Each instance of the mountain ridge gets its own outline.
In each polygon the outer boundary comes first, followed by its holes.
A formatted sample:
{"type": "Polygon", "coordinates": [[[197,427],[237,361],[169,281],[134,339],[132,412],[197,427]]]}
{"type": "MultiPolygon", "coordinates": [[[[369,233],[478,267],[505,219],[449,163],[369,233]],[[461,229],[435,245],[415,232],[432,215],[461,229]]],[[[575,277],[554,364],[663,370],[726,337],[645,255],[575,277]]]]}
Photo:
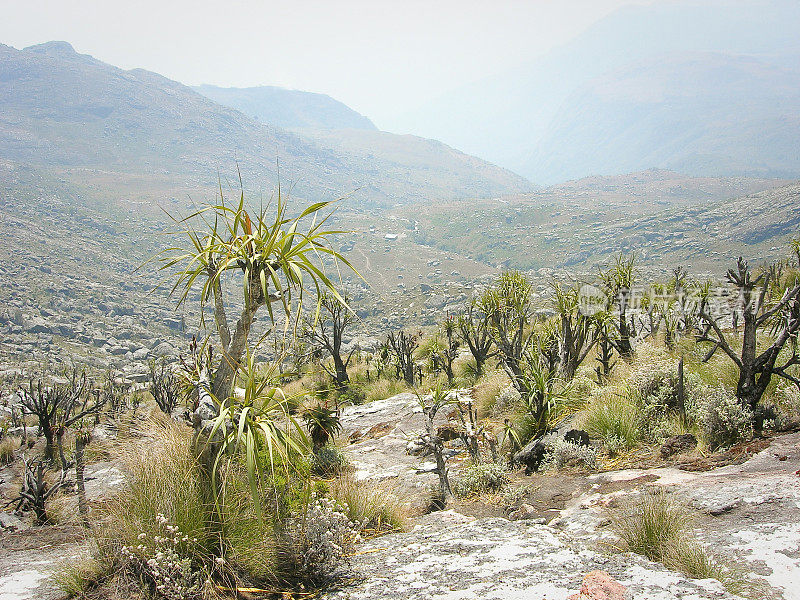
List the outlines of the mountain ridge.
{"type": "Polygon", "coordinates": [[[244,88],[231,87],[227,88],[205,84],[191,87],[196,92],[218,103],[235,109],[262,122],[288,129],[356,129],[377,130],[376,126],[366,117],[328,95],[272,86],[263,86],[244,88]]]}
{"type": "MultiPolygon", "coordinates": [[[[380,148],[363,148],[340,154],[301,134],[255,120],[234,109],[217,104],[180,83],[143,69],[123,70],[86,55],[79,54],[68,44],[57,41],[20,50],[0,45],[0,158],[55,171],[68,171],[75,180],[87,179],[77,169],[164,176],[168,189],[216,187],[220,164],[231,170],[238,164],[245,182],[280,179],[292,186],[295,196],[309,200],[332,199],[357,190],[354,201],[373,205],[426,199],[500,195],[530,189],[531,184],[515,174],[441,145],[439,169],[421,169],[406,157],[396,155],[390,160],[382,160],[380,148]],[[375,169],[372,156],[394,167],[384,172],[375,169]]],[[[119,192],[112,187],[108,194],[119,192]]]]}
{"type": "MultiPolygon", "coordinates": [[[[597,22],[571,41],[534,60],[456,89],[425,105],[384,125],[390,130],[408,132],[436,138],[519,173],[538,184],[547,185],[575,177],[593,175],[590,171],[575,172],[557,178],[530,157],[547,131],[558,125],[557,118],[559,111],[572,94],[596,78],[637,61],[675,52],[716,52],[734,55],[744,54],[778,61],[787,56],[800,55],[800,42],[796,33],[796,23],[800,22],[800,4],[789,0],[748,0],[734,4],[720,1],[696,2],[684,1],[623,7],[597,22]]],[[[661,166],[656,164],[636,164],[635,170],[661,166]]],[[[777,136],[780,132],[779,123],[770,125],[777,136]]],[[[616,172],[621,173],[632,169],[620,167],[616,172]]],[[[792,175],[800,175],[800,165],[792,175]]]]}

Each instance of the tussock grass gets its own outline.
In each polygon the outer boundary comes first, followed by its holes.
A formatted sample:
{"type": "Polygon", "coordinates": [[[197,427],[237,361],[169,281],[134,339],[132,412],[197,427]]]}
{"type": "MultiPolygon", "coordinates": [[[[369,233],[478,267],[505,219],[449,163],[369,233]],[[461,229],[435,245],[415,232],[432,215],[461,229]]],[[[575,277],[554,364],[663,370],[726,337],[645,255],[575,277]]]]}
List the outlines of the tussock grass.
{"type": "Polygon", "coordinates": [[[634,395],[630,392],[620,393],[613,389],[594,398],[589,404],[581,420],[581,426],[590,436],[602,439],[609,451],[614,453],[635,447],[639,442],[641,437],[640,420],[641,408],[634,395]]]}
{"type": "Polygon", "coordinates": [[[150,540],[161,534],[154,515],[162,514],[188,536],[198,539],[198,547],[209,548],[216,543],[208,526],[212,502],[211,491],[202,486],[199,466],[191,448],[192,435],[190,429],[171,421],[153,418],[149,423],[155,440],[146,444],[132,444],[126,448],[123,459],[129,478],[129,485],[117,496],[107,503],[99,543],[102,555],[118,556],[121,546],[136,547],[140,536],[143,532],[150,540]]]}
{"type": "Polygon", "coordinates": [[[503,370],[498,369],[494,371],[485,373],[476,383],[473,389],[474,406],[478,412],[479,418],[484,418],[494,413],[498,398],[503,391],[510,384],[510,380],[503,370]]]}
{"type": "Polygon", "coordinates": [[[385,399],[410,390],[405,383],[405,382],[393,379],[382,378],[366,384],[363,387],[366,402],[385,399]]]}
{"type": "Polygon", "coordinates": [[[91,557],[84,556],[65,563],[51,575],[52,582],[65,594],[70,598],[83,596],[102,581],[110,573],[112,566],[110,562],[91,557]]]}
{"type": "Polygon", "coordinates": [[[246,474],[237,466],[233,466],[226,474],[219,505],[220,513],[219,517],[221,534],[225,542],[225,559],[238,570],[259,581],[277,582],[281,577],[280,560],[275,528],[271,520],[258,516],[247,482],[246,474]]]}
{"type": "Polygon", "coordinates": [[[632,552],[642,555],[653,561],[661,562],[667,554],[679,548],[680,542],[684,540],[692,519],[688,509],[663,490],[653,492],[645,492],[635,504],[630,512],[619,512],[612,516],[612,528],[619,539],[619,547],[621,551],[632,552]]]}
{"type": "Polygon", "coordinates": [[[664,490],[646,491],[628,512],[617,511],[612,517],[612,529],[619,539],[619,551],[633,552],[696,579],[717,579],[730,592],[748,596],[754,599],[761,598],[759,586],[748,580],[742,572],[717,559],[693,537],[691,530],[695,521],[693,512],[686,504],[664,490]]]}
{"type": "Polygon", "coordinates": [[[407,510],[402,504],[397,496],[386,486],[358,480],[353,475],[346,475],[331,481],[329,488],[329,495],[341,506],[347,508],[343,511],[351,521],[358,523],[365,532],[383,532],[406,529],[408,515],[407,510]]]}
{"type": "Polygon", "coordinates": [[[16,456],[15,452],[20,447],[21,439],[17,437],[4,437],[0,442],[0,466],[9,464],[15,461],[16,456]]]}

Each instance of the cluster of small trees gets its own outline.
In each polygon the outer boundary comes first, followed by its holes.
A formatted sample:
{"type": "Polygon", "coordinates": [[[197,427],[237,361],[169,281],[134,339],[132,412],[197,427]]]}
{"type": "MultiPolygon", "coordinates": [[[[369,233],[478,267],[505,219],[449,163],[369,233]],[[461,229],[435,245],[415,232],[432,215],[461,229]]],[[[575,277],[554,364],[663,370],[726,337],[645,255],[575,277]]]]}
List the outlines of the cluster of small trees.
{"type": "MultiPolygon", "coordinates": [[[[674,351],[683,337],[708,346],[706,362],[719,350],[728,356],[738,370],[737,396],[743,406],[758,414],[757,407],[774,375],[800,385],[794,366],[800,363],[797,348],[800,250],[796,241],[793,245],[794,259],[758,269],[756,274],[742,258],[726,277],[736,301],[732,313],[713,313],[710,302],[713,291],[711,283],[694,281],[683,267],[675,268],[668,282],[650,284],[643,294],[633,295],[638,276],[634,257],[621,255],[599,271],[594,285],[554,282],[551,304],[543,306],[535,301],[532,284],[521,272],[511,271],[501,274],[494,285],[475,298],[460,315],[447,315],[427,345],[430,372],[444,374],[450,387],[455,380],[454,364],[462,349],[469,350],[474,376],[481,377],[489,360],[495,360],[508,376],[528,409],[528,432],[533,435],[544,430],[549,412],[560,390],[573,379],[580,366],[591,357],[595,362],[594,371],[600,384],[607,380],[618,360],[633,360],[636,340],[661,335],[668,349],[674,351]]],[[[309,337],[313,345],[325,350],[332,358],[331,378],[339,385],[348,384],[347,367],[354,352],[342,357],[341,347],[344,331],[355,321],[352,314],[340,300],[326,294],[322,303],[324,316],[317,321],[309,337]]],[[[414,356],[422,341],[422,333],[391,332],[374,357],[377,366],[394,368],[396,376],[411,386],[422,381],[423,369],[414,356]]]]}
{"type": "Polygon", "coordinates": [[[635,354],[635,339],[656,336],[662,329],[665,346],[674,351],[681,337],[690,337],[708,348],[704,362],[720,350],[733,362],[738,372],[737,398],[758,418],[758,406],[773,376],[781,377],[799,386],[797,338],[800,327],[800,243],[793,242],[793,259],[753,271],[746,262],[740,258],[735,269],[728,270],[727,279],[737,300],[732,313],[711,311],[712,284],[693,281],[684,269],[676,267],[669,282],[653,285],[648,293],[640,295],[634,311],[631,306],[637,274],[633,257],[618,256],[610,265],[598,271],[599,287],[559,283],[553,284],[552,315],[534,301],[532,284],[521,272],[505,272],[457,318],[448,317],[441,327],[444,341],[432,350],[444,367],[450,381],[452,376],[452,359],[460,341],[470,350],[477,376],[483,373],[487,360],[495,358],[511,380],[528,411],[528,433],[534,435],[545,430],[547,417],[561,389],[573,379],[579,366],[594,355],[598,380],[602,385],[619,359],[630,362],[635,354]]]}

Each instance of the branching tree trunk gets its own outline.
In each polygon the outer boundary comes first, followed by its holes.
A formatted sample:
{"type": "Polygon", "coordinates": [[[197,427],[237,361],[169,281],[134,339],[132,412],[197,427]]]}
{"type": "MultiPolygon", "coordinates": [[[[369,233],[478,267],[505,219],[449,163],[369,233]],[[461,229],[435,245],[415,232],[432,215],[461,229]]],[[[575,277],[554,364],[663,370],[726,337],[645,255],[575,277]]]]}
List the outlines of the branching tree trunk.
{"type": "Polygon", "coordinates": [[[598,355],[596,359],[599,363],[595,370],[597,377],[598,385],[604,385],[608,379],[612,370],[616,363],[613,360],[613,355],[614,349],[608,338],[606,328],[601,327],[598,348],[598,355]]]}
{"type": "Polygon", "coordinates": [[[443,508],[453,495],[449,480],[446,462],[444,455],[444,441],[438,436],[435,421],[437,413],[443,408],[451,404],[452,400],[448,391],[437,388],[432,390],[430,401],[421,396],[417,396],[426,419],[426,425],[427,435],[423,438],[429,450],[434,456],[436,463],[436,469],[440,485],[440,496],[443,508]]]}
{"type": "Polygon", "coordinates": [[[476,364],[475,377],[479,378],[483,375],[485,362],[494,355],[492,338],[489,329],[488,315],[473,302],[469,305],[464,314],[458,317],[457,323],[461,338],[467,345],[476,364]]]}
{"type": "Polygon", "coordinates": [[[88,517],[88,504],[86,494],[84,478],[85,465],[84,456],[84,449],[91,438],[90,434],[78,431],[75,437],[75,460],[76,484],[78,495],[78,503],[79,513],[82,525],[87,529],[91,526],[88,517]]]}
{"type": "Polygon", "coordinates": [[[560,284],[555,285],[556,307],[560,320],[560,363],[561,375],[565,381],[571,381],[574,377],[577,369],[594,347],[599,337],[598,330],[592,316],[584,314],[579,307],[578,287],[565,287],[560,284]]]}
{"type": "Polygon", "coordinates": [[[743,406],[755,411],[774,374],[784,378],[800,387],[800,377],[789,372],[790,367],[800,364],[797,345],[797,336],[800,329],[800,282],[796,278],[785,288],[777,290],[775,302],[767,302],[770,292],[779,286],[779,282],[773,280],[773,272],[766,270],[753,279],[748,264],[739,257],[736,270],[730,269],[727,274],[728,281],[738,290],[743,320],[741,351],[737,353],[732,346],[717,317],[713,316],[706,298],[701,301],[699,315],[702,326],[697,341],[713,344],[703,360],[708,361],[718,350],[722,350],[737,366],[739,373],[737,396],[743,406]],[[759,331],[772,329],[770,338],[772,342],[764,351],[758,353],[759,331]],[[778,365],[778,357],[790,341],[791,355],[778,365]]]}
{"type": "Polygon", "coordinates": [[[415,367],[413,354],[419,343],[420,334],[407,334],[401,330],[396,335],[393,331],[388,335],[386,346],[393,356],[399,373],[402,378],[409,386],[413,386],[415,381],[415,367]]]}
{"type": "Polygon", "coordinates": [[[356,349],[355,346],[344,359],[342,355],[342,342],[345,332],[355,319],[355,315],[346,305],[349,301],[348,297],[344,296],[344,304],[332,295],[324,292],[320,298],[321,312],[316,320],[309,318],[304,319],[305,329],[305,336],[314,348],[325,350],[331,357],[334,365],[333,373],[323,366],[338,387],[345,387],[349,382],[347,368],[356,349]]]}
{"type": "Polygon", "coordinates": [[[486,291],[480,301],[480,308],[487,315],[490,334],[497,349],[500,362],[519,392],[523,393],[521,382],[524,376],[523,361],[534,332],[533,323],[533,311],[531,303],[532,285],[519,271],[511,271],[501,274],[496,285],[486,291]]]}
{"type": "Polygon", "coordinates": [[[237,371],[243,366],[243,358],[248,350],[248,340],[257,311],[266,306],[274,324],[272,303],[280,302],[287,319],[296,314],[293,294],[302,299],[307,281],[313,283],[319,298],[325,290],[341,301],[341,297],[317,260],[321,257],[349,266],[349,262],[326,243],[332,231],[321,230],[327,217],[317,220],[318,213],[329,206],[330,202],[314,203],[293,220],[286,217],[286,206],[278,189],[276,217],[268,218],[264,207],[252,221],[242,193],[237,204],[229,205],[222,196],[218,205],[209,206],[184,219],[174,219],[182,228],[190,243],[187,249],[174,248],[177,254],[164,256],[162,269],[169,269],[182,264],[172,291],[180,290],[179,306],[187,302],[191,291],[200,286],[202,326],[205,304],[212,303],[216,331],[219,339],[220,357],[211,377],[211,393],[222,403],[230,399],[237,371]],[[242,308],[234,327],[230,324],[225,305],[224,281],[236,274],[241,274],[242,308]],[[305,217],[314,217],[306,234],[296,230],[305,217]],[[194,229],[193,223],[199,223],[202,228],[200,232],[194,229]]]}
{"type": "Polygon", "coordinates": [[[150,391],[157,405],[164,414],[171,415],[179,403],[181,390],[179,381],[172,369],[163,357],[149,361],[150,383],[150,391]]]}
{"type": "Polygon", "coordinates": [[[35,385],[32,379],[28,387],[20,390],[21,401],[24,412],[35,415],[39,422],[40,430],[45,439],[45,458],[51,461],[54,457],[56,442],[58,442],[63,469],[66,470],[67,466],[63,451],[63,436],[67,429],[74,423],[87,416],[98,412],[104,405],[104,399],[91,402],[90,395],[86,393],[87,387],[86,373],[79,374],[74,370],[68,383],[61,383],[46,387],[40,379],[35,385]]]}
{"type": "Polygon", "coordinates": [[[47,484],[45,476],[46,469],[45,462],[37,459],[29,463],[23,453],[22,457],[24,468],[22,486],[18,497],[11,502],[17,504],[17,510],[29,509],[34,511],[36,521],[40,524],[45,524],[49,521],[46,509],[47,501],[65,484],[65,473],[62,469],[59,480],[51,486],[47,484]]]}
{"type": "Polygon", "coordinates": [[[627,361],[632,361],[634,352],[631,338],[635,335],[627,315],[627,311],[635,278],[635,255],[626,258],[621,253],[609,268],[599,271],[600,279],[605,289],[609,304],[616,310],[618,318],[616,323],[617,337],[608,339],[622,358],[627,361]]]}
{"type": "Polygon", "coordinates": [[[445,372],[448,382],[448,386],[452,386],[454,378],[453,364],[458,355],[459,343],[455,336],[456,330],[456,322],[449,314],[441,327],[445,335],[445,339],[440,341],[437,337],[431,349],[431,353],[435,361],[445,372]]]}

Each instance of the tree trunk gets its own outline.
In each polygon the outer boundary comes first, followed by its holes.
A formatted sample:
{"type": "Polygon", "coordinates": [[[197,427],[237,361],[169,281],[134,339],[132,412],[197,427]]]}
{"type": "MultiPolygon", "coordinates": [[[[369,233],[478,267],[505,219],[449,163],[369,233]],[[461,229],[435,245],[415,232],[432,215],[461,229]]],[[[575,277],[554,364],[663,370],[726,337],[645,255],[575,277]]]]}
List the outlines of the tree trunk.
{"type": "Polygon", "coordinates": [[[63,427],[59,427],[59,431],[57,435],[57,441],[59,456],[61,463],[63,471],[67,471],[69,466],[66,459],[64,445],[64,436],[65,432],[63,427]]]}
{"type": "Polygon", "coordinates": [[[475,359],[476,367],[476,379],[479,379],[483,374],[484,369],[484,365],[486,358],[479,353],[473,353],[473,358],[475,359]]]}
{"type": "Polygon", "coordinates": [[[335,370],[335,378],[338,386],[344,386],[349,383],[349,376],[347,372],[346,366],[342,358],[340,353],[337,352],[332,354],[335,370]]]}
{"type": "Polygon", "coordinates": [[[258,305],[254,307],[245,306],[239,319],[231,342],[227,349],[223,349],[223,354],[218,367],[213,377],[212,392],[219,401],[223,401],[230,397],[232,392],[237,369],[246,349],[248,337],[258,305]]]}
{"type": "Polygon", "coordinates": [[[44,436],[46,441],[45,452],[45,458],[51,461],[54,457],[55,448],[54,433],[49,421],[47,420],[40,420],[41,430],[42,435],[44,436]]]}

